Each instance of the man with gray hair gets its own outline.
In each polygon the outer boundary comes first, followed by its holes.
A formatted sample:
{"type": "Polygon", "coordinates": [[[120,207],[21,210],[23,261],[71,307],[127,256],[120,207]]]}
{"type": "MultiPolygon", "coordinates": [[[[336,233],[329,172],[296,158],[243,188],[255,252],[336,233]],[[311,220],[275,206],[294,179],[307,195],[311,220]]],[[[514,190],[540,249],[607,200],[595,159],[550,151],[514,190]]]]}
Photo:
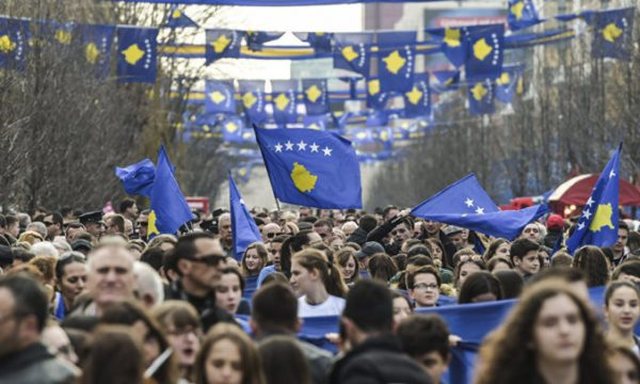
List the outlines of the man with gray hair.
{"type": "Polygon", "coordinates": [[[31,223],[26,227],[26,231],[33,231],[41,235],[44,240],[47,237],[48,231],[45,224],[41,222],[37,221],[31,223]]]}
{"type": "Polygon", "coordinates": [[[164,299],[164,288],[162,280],[160,276],[153,267],[146,263],[138,261],[135,261],[133,271],[135,278],[135,292],[142,305],[149,309],[151,309],[161,303],[164,299]]]}
{"type": "Polygon", "coordinates": [[[229,257],[235,258],[235,255],[233,253],[233,245],[231,217],[230,213],[226,212],[221,214],[218,218],[218,236],[221,244],[226,256],[229,257]]]}

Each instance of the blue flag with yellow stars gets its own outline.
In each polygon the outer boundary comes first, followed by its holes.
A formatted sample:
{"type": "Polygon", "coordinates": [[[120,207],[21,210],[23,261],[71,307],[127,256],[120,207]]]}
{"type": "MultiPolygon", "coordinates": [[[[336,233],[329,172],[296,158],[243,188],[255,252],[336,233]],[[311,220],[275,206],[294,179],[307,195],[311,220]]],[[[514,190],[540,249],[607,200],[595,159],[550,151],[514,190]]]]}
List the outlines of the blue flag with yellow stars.
{"type": "Polygon", "coordinates": [[[150,159],[144,159],[141,161],[123,168],[117,167],[115,169],[115,174],[120,179],[127,194],[132,195],[141,195],[149,197],[151,192],[155,177],[155,166],[150,159]]]}
{"type": "Polygon", "coordinates": [[[586,245],[594,245],[600,247],[612,246],[618,240],[619,200],[620,155],[622,148],[621,143],[598,178],[592,192],[583,209],[574,232],[567,240],[566,245],[568,250],[571,255],[580,247],[586,245]]]}
{"type": "Polygon", "coordinates": [[[116,29],[115,26],[107,25],[80,24],[76,27],[81,40],[82,48],[82,54],[85,62],[94,68],[94,72],[97,78],[105,78],[109,75],[111,59],[111,49],[113,42],[116,29]]]}
{"type": "Polygon", "coordinates": [[[469,110],[471,115],[476,115],[491,114],[495,112],[495,94],[493,81],[489,79],[479,80],[480,81],[469,80],[468,90],[469,110]]]}
{"type": "Polygon", "coordinates": [[[326,130],[329,123],[329,116],[326,114],[322,115],[307,115],[303,117],[303,124],[304,128],[316,130],[326,130]]]}
{"type": "Polygon", "coordinates": [[[458,89],[460,78],[460,71],[456,70],[441,70],[439,71],[433,71],[432,73],[436,80],[436,82],[433,86],[433,90],[437,92],[442,92],[450,90],[454,90],[458,89]]]}
{"type": "Polygon", "coordinates": [[[210,80],[206,80],[205,85],[205,113],[209,114],[222,113],[235,114],[236,110],[235,91],[233,82],[229,81],[210,80]]]}
{"type": "Polygon", "coordinates": [[[199,28],[199,25],[192,19],[181,9],[174,5],[169,11],[164,27],[173,29],[180,28],[199,28]]]}
{"type": "Polygon", "coordinates": [[[431,38],[440,43],[440,49],[451,64],[457,68],[461,66],[466,62],[467,56],[467,42],[466,38],[467,30],[465,27],[447,27],[445,28],[441,28],[427,29],[426,31],[431,37],[431,38]]]}
{"type": "Polygon", "coordinates": [[[264,81],[260,80],[239,80],[239,87],[241,100],[248,122],[252,125],[256,125],[260,126],[266,122],[268,118],[266,110],[266,104],[264,88],[264,81]]]}
{"type": "Polygon", "coordinates": [[[29,20],[12,18],[0,17],[0,68],[14,69],[20,71],[25,71],[27,64],[26,58],[29,48],[29,41],[31,37],[29,26],[29,20]]]}
{"type": "Polygon", "coordinates": [[[288,124],[292,124],[297,122],[297,105],[296,98],[297,96],[298,80],[272,80],[272,93],[273,115],[275,121],[279,126],[284,128],[288,124]]]}
{"type": "Polygon", "coordinates": [[[223,57],[238,58],[240,54],[241,44],[244,32],[235,30],[221,29],[206,30],[206,42],[205,57],[207,65],[223,57]]]}
{"type": "Polygon", "coordinates": [[[466,79],[483,77],[494,79],[498,77],[502,71],[504,51],[504,34],[505,30],[503,24],[497,24],[478,27],[470,28],[466,38],[468,42],[467,47],[468,53],[465,65],[466,79]]]}
{"type": "Polygon", "coordinates": [[[316,53],[331,53],[332,49],[333,33],[319,32],[294,32],[293,34],[302,41],[306,42],[313,48],[316,53]]]}
{"type": "Polygon", "coordinates": [[[522,29],[538,24],[545,20],[540,20],[538,13],[532,0],[508,0],[508,21],[509,27],[512,31],[516,31],[522,29]]]}
{"type": "Polygon", "coordinates": [[[245,141],[243,137],[244,132],[250,132],[249,130],[245,130],[243,121],[241,117],[237,116],[229,115],[231,116],[226,116],[218,124],[222,131],[223,140],[226,142],[230,142],[241,143],[245,141]]]}
{"type": "Polygon", "coordinates": [[[157,74],[157,42],[158,30],[150,28],[140,28],[134,27],[122,26],[117,28],[118,44],[118,56],[117,71],[118,81],[126,83],[134,82],[149,83],[155,83],[157,74]]]}
{"type": "Polygon", "coordinates": [[[355,152],[349,141],[331,132],[302,129],[256,129],[256,138],[262,154],[275,197],[283,202],[316,208],[337,209],[362,208],[360,171],[355,152]]]}
{"type": "Polygon", "coordinates": [[[368,108],[371,108],[376,110],[380,110],[385,108],[390,95],[386,92],[382,92],[381,87],[380,80],[377,78],[369,78],[366,82],[366,103],[368,108]]]}
{"type": "Polygon", "coordinates": [[[249,245],[255,242],[262,241],[262,237],[259,229],[245,204],[239,191],[230,173],[228,175],[230,195],[230,208],[232,232],[233,252],[234,256],[237,261],[241,260],[246,249],[249,245]]]}
{"type": "Polygon", "coordinates": [[[304,79],[302,82],[303,93],[305,106],[307,115],[322,115],[329,112],[329,99],[328,94],[327,79],[304,79]]]}
{"type": "Polygon", "coordinates": [[[431,93],[429,85],[429,76],[426,72],[415,76],[412,88],[403,94],[404,102],[405,117],[411,117],[428,116],[431,112],[431,93]]]}
{"type": "Polygon", "coordinates": [[[380,80],[381,88],[382,92],[405,92],[410,90],[413,86],[413,82],[415,63],[415,46],[416,32],[396,32],[394,33],[379,33],[377,36],[379,49],[377,57],[378,63],[378,76],[380,80]]]}
{"type": "Polygon", "coordinates": [[[165,151],[164,146],[161,146],[158,153],[155,178],[150,194],[151,208],[152,211],[149,217],[149,231],[158,234],[175,234],[181,226],[188,222],[192,219],[192,214],[173,172],[174,168],[169,159],[165,151]]]}
{"type": "Polygon", "coordinates": [[[365,77],[369,77],[371,55],[370,50],[375,35],[371,33],[336,33],[334,36],[333,59],[333,64],[334,68],[344,69],[356,72],[365,77]]]}
{"type": "Polygon", "coordinates": [[[496,99],[505,104],[511,104],[514,94],[518,93],[519,87],[522,83],[523,71],[523,66],[514,66],[512,67],[505,67],[500,75],[495,82],[495,95],[496,99]]]}
{"type": "Polygon", "coordinates": [[[594,17],[594,25],[593,23],[594,36],[592,42],[592,56],[596,58],[612,58],[624,60],[629,60],[633,42],[632,38],[635,8],[624,8],[597,12],[594,17]]]}
{"type": "Polygon", "coordinates": [[[272,41],[279,39],[285,32],[275,32],[253,31],[246,31],[245,36],[248,48],[253,51],[258,51],[262,49],[263,44],[272,41]]]}

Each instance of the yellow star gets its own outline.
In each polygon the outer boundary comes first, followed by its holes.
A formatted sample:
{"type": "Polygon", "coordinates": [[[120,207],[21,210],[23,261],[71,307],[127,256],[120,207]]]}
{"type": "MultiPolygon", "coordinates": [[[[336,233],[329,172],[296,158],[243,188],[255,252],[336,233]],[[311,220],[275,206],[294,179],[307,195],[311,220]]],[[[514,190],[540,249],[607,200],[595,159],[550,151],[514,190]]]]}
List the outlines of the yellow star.
{"type": "Polygon", "coordinates": [[[350,62],[354,60],[359,57],[359,54],[354,50],[353,46],[346,46],[348,47],[344,47],[341,51],[341,53],[345,59],[349,62],[350,62]]]}
{"type": "Polygon", "coordinates": [[[372,97],[380,92],[380,84],[379,80],[375,79],[377,80],[372,80],[368,82],[368,92],[372,97]]]}
{"type": "Polygon", "coordinates": [[[508,72],[503,72],[500,77],[496,80],[496,83],[499,85],[506,85],[510,83],[510,77],[508,72]]]}
{"type": "Polygon", "coordinates": [[[612,43],[616,40],[623,34],[623,30],[618,27],[615,23],[610,23],[602,30],[602,34],[604,38],[604,39],[612,43]]]}
{"type": "Polygon", "coordinates": [[[419,103],[422,98],[423,94],[418,88],[418,87],[414,86],[410,92],[406,92],[405,94],[411,104],[416,105],[419,103]]]}
{"type": "Polygon", "coordinates": [[[218,91],[215,91],[210,94],[210,99],[216,104],[218,104],[224,101],[226,98],[224,94],[218,91]]]}
{"type": "Polygon", "coordinates": [[[487,44],[486,39],[482,38],[476,42],[473,46],[473,49],[474,55],[479,61],[483,61],[493,50],[491,46],[487,44]]]}
{"type": "Polygon", "coordinates": [[[406,63],[406,59],[401,56],[397,49],[389,55],[383,59],[386,65],[387,71],[395,75],[399,74],[398,73],[406,63]]]}
{"type": "Polygon", "coordinates": [[[60,29],[56,31],[54,37],[60,43],[64,45],[68,45],[71,43],[72,37],[71,33],[67,31],[60,29]]]}
{"type": "Polygon", "coordinates": [[[0,36],[0,53],[5,53],[3,54],[9,53],[16,49],[16,43],[14,43],[8,35],[4,35],[0,36]]]}
{"type": "Polygon", "coordinates": [[[131,44],[126,50],[122,51],[122,53],[125,57],[125,61],[129,64],[131,65],[135,65],[145,56],[145,52],[139,48],[140,47],[136,44],[131,44]]]}
{"type": "Polygon", "coordinates": [[[314,103],[321,97],[322,93],[322,91],[316,86],[318,85],[313,84],[312,86],[308,88],[305,92],[307,99],[314,103]]]}
{"type": "Polygon", "coordinates": [[[523,12],[524,8],[524,4],[521,0],[510,7],[510,11],[516,18],[516,20],[520,20],[522,17],[523,12]]]}
{"type": "Polygon", "coordinates": [[[252,92],[246,92],[242,97],[243,104],[246,109],[250,109],[257,101],[257,99],[253,94],[252,92]]]}
{"type": "Polygon", "coordinates": [[[212,43],[215,53],[219,54],[223,52],[228,47],[231,42],[231,41],[226,35],[222,34],[212,43]]]}
{"type": "Polygon", "coordinates": [[[289,98],[287,97],[285,93],[281,93],[276,97],[275,101],[276,107],[278,110],[282,111],[286,109],[290,102],[289,98]]]}
{"type": "Polygon", "coordinates": [[[461,33],[459,29],[457,29],[445,28],[444,40],[445,44],[449,46],[450,47],[456,47],[460,46],[460,41],[461,33]]]}
{"type": "Polygon", "coordinates": [[[96,64],[100,55],[100,51],[97,47],[95,43],[91,42],[85,46],[84,52],[85,58],[91,65],[96,64]]]}
{"type": "Polygon", "coordinates": [[[481,101],[483,98],[488,92],[486,88],[484,87],[482,83],[476,83],[474,87],[470,90],[473,96],[477,101],[481,101]]]}
{"type": "Polygon", "coordinates": [[[227,132],[232,133],[236,132],[238,130],[238,126],[234,123],[233,122],[228,122],[225,126],[225,130],[226,128],[227,132]]]}

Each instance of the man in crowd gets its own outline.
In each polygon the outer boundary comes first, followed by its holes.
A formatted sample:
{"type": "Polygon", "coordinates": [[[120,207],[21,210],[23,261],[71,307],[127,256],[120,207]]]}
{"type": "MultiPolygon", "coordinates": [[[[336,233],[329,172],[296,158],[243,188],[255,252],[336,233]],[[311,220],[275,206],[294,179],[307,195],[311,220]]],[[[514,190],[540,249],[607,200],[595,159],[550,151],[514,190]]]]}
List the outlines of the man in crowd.
{"type": "Polygon", "coordinates": [[[539,272],[541,264],[540,263],[540,258],[538,254],[540,247],[539,243],[529,238],[520,238],[511,243],[510,253],[510,257],[516,271],[526,280],[532,276],[539,272]]]}
{"type": "Polygon", "coordinates": [[[232,232],[231,217],[230,213],[226,212],[221,214],[218,218],[218,235],[224,254],[228,257],[234,257],[233,250],[233,243],[232,232]]]}
{"type": "Polygon", "coordinates": [[[411,296],[415,302],[416,307],[432,307],[436,306],[439,298],[441,281],[438,271],[432,266],[423,266],[409,273],[407,277],[407,287],[411,296]]]}
{"type": "Polygon", "coordinates": [[[53,241],[55,237],[63,234],[63,226],[64,228],[63,220],[63,216],[58,212],[52,212],[46,214],[42,222],[46,225],[47,233],[46,240],[53,241]]]}
{"type": "Polygon", "coordinates": [[[101,211],[94,211],[85,213],[79,216],[79,222],[85,226],[85,230],[95,237],[98,240],[105,231],[105,225],[102,219],[103,215],[101,211]]]}
{"type": "Polygon", "coordinates": [[[332,230],[332,225],[329,219],[320,219],[313,224],[313,230],[321,237],[323,242],[327,245],[330,245],[334,238],[332,230]]]}
{"type": "Polygon", "coordinates": [[[618,222],[618,235],[616,243],[612,246],[613,256],[613,262],[616,266],[622,263],[626,259],[628,250],[626,246],[628,241],[629,233],[629,226],[623,221],[618,222]]]}
{"type": "Polygon", "coordinates": [[[131,220],[133,223],[138,217],[138,208],[136,204],[135,200],[128,198],[122,201],[119,206],[119,213],[124,216],[124,218],[131,220]]]}

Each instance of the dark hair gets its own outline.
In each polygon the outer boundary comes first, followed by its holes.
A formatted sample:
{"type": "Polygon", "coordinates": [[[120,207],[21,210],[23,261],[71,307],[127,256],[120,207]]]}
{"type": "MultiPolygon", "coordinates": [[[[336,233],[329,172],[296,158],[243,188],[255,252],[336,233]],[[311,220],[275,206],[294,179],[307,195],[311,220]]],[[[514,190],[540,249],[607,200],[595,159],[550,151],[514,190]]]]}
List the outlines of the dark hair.
{"type": "Polygon", "coordinates": [[[612,275],[612,280],[617,280],[620,278],[620,274],[624,273],[625,274],[640,278],[640,261],[636,260],[630,260],[624,262],[617,267],[614,271],[612,275]]]}
{"type": "Polygon", "coordinates": [[[255,249],[258,256],[262,262],[262,266],[258,270],[258,274],[260,269],[266,265],[268,260],[268,252],[265,246],[262,242],[254,242],[249,244],[245,250],[242,257],[240,265],[241,271],[244,276],[250,276],[251,274],[246,264],[246,257],[249,250],[255,249]]]}
{"type": "MultiPolygon", "coordinates": [[[[640,233],[636,231],[629,231],[628,235],[627,246],[628,246],[631,253],[636,253],[639,248],[640,250],[640,233]]],[[[9,224],[8,219],[7,222],[9,224]]]]}
{"type": "Polygon", "coordinates": [[[166,252],[161,248],[161,247],[158,246],[154,247],[146,248],[142,253],[140,257],[140,261],[149,264],[154,269],[159,272],[163,264],[163,259],[166,252]]]}
{"type": "Polygon", "coordinates": [[[618,288],[626,287],[630,288],[635,292],[640,300],[640,290],[634,283],[624,280],[619,281],[615,281],[608,285],[604,297],[604,307],[608,307],[612,296],[618,288]]]}
{"type": "Polygon", "coordinates": [[[7,215],[5,218],[6,223],[6,227],[8,227],[16,223],[19,223],[19,221],[17,217],[12,215],[7,215]]]}
{"type": "Polygon", "coordinates": [[[122,214],[123,213],[128,209],[132,207],[132,206],[136,204],[135,200],[134,200],[130,198],[126,198],[122,200],[119,205],[119,210],[118,212],[122,214]]]}
{"type": "Polygon", "coordinates": [[[11,253],[13,257],[14,260],[20,260],[24,262],[28,262],[35,257],[35,254],[22,248],[18,247],[15,247],[11,249],[11,253]]]}
{"type": "Polygon", "coordinates": [[[407,289],[414,289],[415,281],[415,277],[420,274],[432,274],[436,279],[439,290],[441,283],[441,279],[437,270],[433,266],[429,265],[430,266],[424,266],[417,269],[407,274],[406,279],[407,285],[407,289]]]}
{"type": "Polygon", "coordinates": [[[577,250],[574,254],[573,262],[572,266],[582,270],[586,276],[587,287],[592,287],[606,285],[609,280],[609,265],[603,252],[598,247],[592,246],[583,246],[577,250]]]}
{"type": "Polygon", "coordinates": [[[542,270],[538,273],[530,278],[528,283],[533,284],[548,280],[557,279],[561,280],[567,283],[573,283],[582,281],[586,281],[585,276],[582,270],[576,268],[568,267],[553,267],[542,270]]]}
{"type": "Polygon", "coordinates": [[[410,258],[414,256],[419,255],[428,256],[426,257],[432,258],[432,253],[430,249],[426,246],[422,244],[418,244],[413,246],[408,249],[407,253],[407,257],[410,258]]]}
{"type": "Polygon", "coordinates": [[[376,253],[369,259],[368,266],[369,273],[372,278],[377,279],[386,283],[397,273],[397,268],[390,256],[384,253],[376,253]]]}
{"type": "Polygon", "coordinates": [[[292,336],[276,335],[267,338],[261,341],[258,346],[263,370],[268,384],[280,384],[285,383],[308,384],[312,384],[309,364],[297,341],[292,336]]]}
{"type": "Polygon", "coordinates": [[[496,296],[496,300],[503,300],[503,295],[502,288],[498,279],[494,275],[487,271],[480,271],[472,274],[467,277],[461,287],[458,299],[459,304],[473,303],[475,298],[480,295],[490,293],[494,294],[496,296]]]}
{"type": "Polygon", "coordinates": [[[368,233],[375,229],[377,225],[377,219],[373,216],[368,214],[363,216],[359,219],[359,227],[361,228],[368,233]]]}
{"type": "Polygon", "coordinates": [[[168,300],[159,304],[152,309],[152,315],[164,330],[166,333],[171,325],[177,330],[183,330],[189,327],[196,329],[200,329],[201,327],[200,317],[197,311],[189,302],[182,300],[168,300]]]}
{"type": "Polygon", "coordinates": [[[119,214],[115,214],[110,216],[104,221],[108,221],[111,222],[116,226],[117,226],[119,234],[120,233],[125,233],[125,217],[119,214]]]}
{"type": "Polygon", "coordinates": [[[521,238],[516,240],[511,244],[510,253],[511,260],[513,263],[513,258],[516,257],[523,259],[527,253],[531,251],[535,251],[537,252],[540,248],[540,244],[528,238],[521,238]]]}
{"type": "Polygon", "coordinates": [[[240,284],[241,291],[244,292],[244,291],[246,284],[244,277],[237,267],[224,267],[220,272],[220,276],[227,274],[233,274],[237,276],[240,284]]]}
{"type": "Polygon", "coordinates": [[[281,272],[272,272],[265,277],[262,283],[263,286],[272,283],[276,283],[276,282],[288,284],[289,280],[285,274],[281,272]]]}
{"type": "Polygon", "coordinates": [[[186,258],[192,258],[197,253],[197,249],[195,245],[195,242],[200,239],[215,239],[213,235],[207,232],[191,232],[179,237],[174,249],[164,254],[163,263],[165,270],[175,270],[180,276],[182,271],[177,267],[179,259],[186,258]]]}
{"type": "Polygon", "coordinates": [[[409,307],[412,311],[413,313],[414,306],[413,302],[410,299],[405,291],[391,290],[392,302],[392,304],[394,300],[398,298],[402,298],[405,302],[406,301],[409,307]]]}
{"type": "Polygon", "coordinates": [[[449,337],[450,333],[445,322],[439,315],[433,314],[415,314],[401,321],[396,330],[396,334],[404,352],[415,358],[434,351],[436,351],[446,362],[450,355],[449,337]]]}
{"type": "Polygon", "coordinates": [[[508,265],[510,269],[514,269],[513,263],[509,260],[503,257],[497,256],[490,258],[487,264],[487,268],[491,273],[495,269],[498,264],[503,263],[508,265]]]}
{"type": "Polygon", "coordinates": [[[42,332],[48,316],[48,297],[43,287],[36,281],[23,273],[15,273],[17,274],[8,275],[0,277],[0,288],[4,288],[10,291],[14,301],[14,315],[20,319],[30,315],[35,315],[38,332],[42,332]]]}
{"type": "Polygon", "coordinates": [[[392,299],[390,291],[385,285],[378,281],[371,279],[365,279],[357,281],[347,294],[345,307],[343,311],[342,316],[351,320],[362,332],[390,332],[392,328],[393,318],[393,310],[392,299]]]}
{"type": "Polygon", "coordinates": [[[477,260],[469,259],[464,261],[457,264],[455,269],[454,272],[454,283],[457,288],[460,278],[460,274],[463,266],[467,264],[473,264],[477,266],[481,271],[486,271],[487,269],[485,263],[480,260],[477,260]]]}
{"type": "Polygon", "coordinates": [[[513,270],[499,270],[492,273],[498,280],[502,289],[503,299],[512,299],[516,298],[521,294],[524,284],[524,280],[520,274],[513,270]]]}
{"type": "Polygon", "coordinates": [[[280,331],[295,332],[297,323],[298,302],[292,289],[287,284],[276,282],[272,282],[261,287],[255,293],[252,300],[252,310],[251,317],[258,325],[263,332],[271,333],[280,331]]]}
{"type": "Polygon", "coordinates": [[[413,255],[415,256],[408,257],[406,262],[406,266],[405,268],[409,266],[416,266],[420,267],[425,266],[432,266],[434,265],[433,260],[429,257],[425,255],[413,255]]]}
{"type": "Polygon", "coordinates": [[[333,225],[331,221],[327,219],[319,219],[313,223],[313,227],[321,227],[326,226],[330,228],[333,228],[333,225]]]}
{"type": "Polygon", "coordinates": [[[618,223],[618,229],[623,229],[627,230],[628,233],[629,231],[629,227],[626,222],[625,222],[621,220],[618,223]]]}
{"type": "Polygon", "coordinates": [[[354,274],[350,280],[349,283],[357,281],[360,278],[359,273],[359,264],[355,255],[355,251],[350,248],[343,248],[335,254],[335,258],[338,264],[344,268],[350,259],[353,258],[355,266],[354,274]]]}
{"type": "Polygon", "coordinates": [[[489,246],[484,253],[482,257],[485,262],[487,262],[492,259],[495,255],[499,247],[503,244],[509,244],[508,240],[501,238],[497,238],[492,241],[489,245],[489,246]]]}
{"type": "Polygon", "coordinates": [[[551,258],[550,263],[550,267],[571,267],[572,261],[573,263],[573,258],[567,252],[563,251],[557,251],[551,258]]]}
{"type": "Polygon", "coordinates": [[[62,254],[57,260],[55,267],[55,275],[57,280],[60,282],[64,275],[64,268],[68,265],[74,263],[79,263],[86,264],[86,258],[82,253],[74,251],[70,251],[62,254]]]}

